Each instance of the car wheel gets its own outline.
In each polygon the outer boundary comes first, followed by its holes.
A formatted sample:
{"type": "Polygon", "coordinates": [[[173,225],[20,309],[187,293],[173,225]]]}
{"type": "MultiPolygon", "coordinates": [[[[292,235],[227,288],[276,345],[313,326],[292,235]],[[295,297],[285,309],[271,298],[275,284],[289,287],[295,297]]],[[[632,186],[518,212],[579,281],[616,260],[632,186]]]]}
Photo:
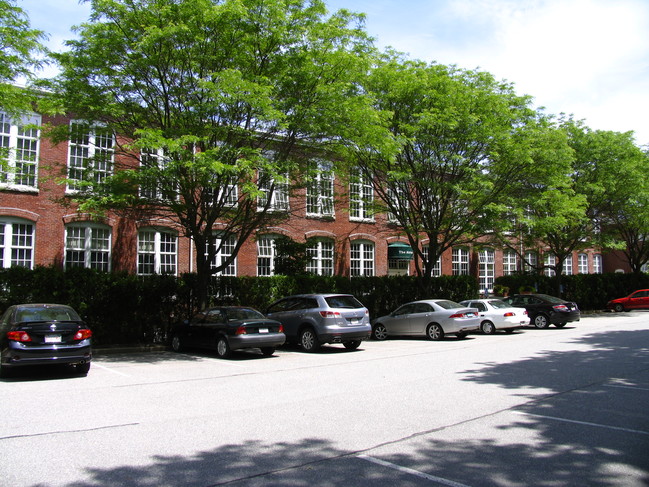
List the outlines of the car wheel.
{"type": "Polygon", "coordinates": [[[312,328],[308,327],[300,331],[299,344],[303,351],[308,352],[317,352],[320,348],[320,344],[317,336],[315,332],[312,328]]]}
{"type": "Polygon", "coordinates": [[[87,375],[90,369],[91,363],[89,362],[85,362],[87,363],[76,365],[75,364],[75,369],[78,374],[81,375],[87,375]]]}
{"type": "Polygon", "coordinates": [[[465,339],[468,335],[468,333],[466,332],[459,332],[455,334],[458,339],[465,339]]]}
{"type": "Polygon", "coordinates": [[[386,339],[388,335],[387,334],[387,330],[385,326],[383,324],[379,323],[379,324],[374,325],[372,334],[374,339],[380,341],[382,341],[386,339]]]}
{"type": "Polygon", "coordinates": [[[496,331],[495,325],[490,321],[489,322],[488,320],[481,323],[481,329],[482,333],[487,334],[487,335],[494,334],[496,331]]]}
{"type": "Polygon", "coordinates": [[[427,337],[431,340],[436,340],[434,341],[441,340],[444,336],[444,332],[442,328],[439,324],[433,323],[428,326],[426,333],[427,337]]]}
{"type": "Polygon", "coordinates": [[[361,342],[360,340],[352,340],[354,341],[349,341],[343,342],[344,347],[349,350],[354,350],[358,348],[360,346],[361,342]]]}
{"type": "Polygon", "coordinates": [[[554,326],[558,328],[562,328],[567,324],[565,323],[555,323],[554,326]]]}
{"type": "Polygon", "coordinates": [[[13,370],[12,370],[8,367],[0,365],[0,378],[4,379],[9,378],[12,376],[13,370]]]}
{"type": "Polygon", "coordinates": [[[183,346],[181,338],[178,334],[174,334],[172,337],[171,342],[171,347],[174,352],[180,352],[183,350],[183,346]]]}
{"type": "Polygon", "coordinates": [[[623,312],[625,310],[623,305],[620,303],[618,303],[614,305],[614,311],[617,312],[623,312]]]}
{"type": "Polygon", "coordinates": [[[223,336],[219,336],[217,340],[216,349],[217,356],[222,359],[229,358],[231,354],[231,350],[227,338],[223,336]]]}
{"type": "Polygon", "coordinates": [[[544,329],[548,327],[549,325],[549,321],[547,316],[543,314],[538,314],[540,315],[535,316],[533,322],[535,327],[539,329],[544,329]]]}
{"type": "Polygon", "coordinates": [[[262,350],[261,351],[264,356],[271,356],[274,354],[275,350],[275,348],[273,347],[264,347],[260,349],[262,350]]]}

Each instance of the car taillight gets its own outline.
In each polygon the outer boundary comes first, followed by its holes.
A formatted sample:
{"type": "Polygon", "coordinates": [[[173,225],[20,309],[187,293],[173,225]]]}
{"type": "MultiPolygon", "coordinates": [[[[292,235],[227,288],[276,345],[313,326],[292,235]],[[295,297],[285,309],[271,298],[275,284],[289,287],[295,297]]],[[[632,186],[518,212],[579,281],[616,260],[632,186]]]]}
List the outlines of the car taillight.
{"type": "Polygon", "coordinates": [[[464,318],[465,316],[465,314],[463,313],[457,313],[450,315],[449,319],[450,318],[464,318]]]}
{"type": "Polygon", "coordinates": [[[338,312],[330,311],[319,311],[320,315],[324,318],[334,318],[339,317],[342,315],[338,312]]]}
{"type": "Polygon", "coordinates": [[[92,333],[90,329],[80,329],[75,335],[72,340],[82,340],[87,339],[92,337],[92,333]]]}
{"type": "Polygon", "coordinates": [[[283,324],[280,324],[279,329],[279,333],[283,333],[284,331],[284,329],[283,324]]]}
{"type": "Polygon", "coordinates": [[[553,308],[554,309],[558,311],[569,311],[569,309],[566,305],[560,304],[558,305],[554,305],[553,308]]]}
{"type": "Polygon", "coordinates": [[[23,331],[11,331],[7,332],[7,338],[14,341],[21,342],[29,342],[33,341],[29,334],[23,331]]]}
{"type": "Polygon", "coordinates": [[[247,334],[246,328],[243,326],[239,326],[234,334],[239,335],[247,334]]]}
{"type": "Polygon", "coordinates": [[[515,316],[515,313],[511,312],[506,312],[504,315],[504,317],[510,317],[515,316]]]}

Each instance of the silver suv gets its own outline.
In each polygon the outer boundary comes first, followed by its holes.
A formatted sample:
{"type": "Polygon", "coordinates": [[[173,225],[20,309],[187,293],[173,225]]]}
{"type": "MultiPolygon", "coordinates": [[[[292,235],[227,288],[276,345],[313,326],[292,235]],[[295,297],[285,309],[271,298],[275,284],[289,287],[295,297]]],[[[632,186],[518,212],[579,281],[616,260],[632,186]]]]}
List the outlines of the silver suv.
{"type": "Polygon", "coordinates": [[[370,338],[371,328],[368,309],[353,296],[346,294],[305,294],[291,296],[283,298],[270,305],[266,312],[267,317],[282,322],[287,341],[299,344],[302,349],[307,352],[317,352],[322,344],[331,343],[341,343],[348,349],[353,350],[359,347],[361,341],[370,338]]]}

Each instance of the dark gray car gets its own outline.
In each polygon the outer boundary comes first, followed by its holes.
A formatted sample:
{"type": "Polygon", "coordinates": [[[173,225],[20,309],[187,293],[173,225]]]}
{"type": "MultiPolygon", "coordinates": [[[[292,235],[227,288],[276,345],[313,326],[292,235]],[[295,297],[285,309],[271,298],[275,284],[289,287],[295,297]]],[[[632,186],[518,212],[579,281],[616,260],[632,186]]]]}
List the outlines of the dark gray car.
{"type": "Polygon", "coordinates": [[[286,297],[279,300],[270,305],[266,313],[268,317],[279,321],[283,324],[285,333],[289,342],[298,343],[303,350],[309,352],[316,352],[322,344],[331,343],[341,343],[348,349],[352,350],[358,348],[363,340],[370,338],[371,330],[369,310],[353,296],[346,294],[304,294],[286,297]]]}

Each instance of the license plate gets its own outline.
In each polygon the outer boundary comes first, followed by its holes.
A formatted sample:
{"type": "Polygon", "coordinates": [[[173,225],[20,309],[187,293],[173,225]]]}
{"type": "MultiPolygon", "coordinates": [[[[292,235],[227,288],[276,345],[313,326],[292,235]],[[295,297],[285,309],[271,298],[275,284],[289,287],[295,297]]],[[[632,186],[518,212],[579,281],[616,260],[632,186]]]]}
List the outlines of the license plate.
{"type": "Polygon", "coordinates": [[[361,321],[360,320],[359,318],[351,318],[349,321],[349,323],[353,324],[357,324],[361,321]]]}
{"type": "Polygon", "coordinates": [[[47,343],[61,343],[62,339],[60,335],[49,335],[44,337],[44,342],[47,343]]]}
{"type": "Polygon", "coordinates": [[[259,331],[259,333],[269,333],[269,329],[267,328],[260,328],[259,331]]]}

